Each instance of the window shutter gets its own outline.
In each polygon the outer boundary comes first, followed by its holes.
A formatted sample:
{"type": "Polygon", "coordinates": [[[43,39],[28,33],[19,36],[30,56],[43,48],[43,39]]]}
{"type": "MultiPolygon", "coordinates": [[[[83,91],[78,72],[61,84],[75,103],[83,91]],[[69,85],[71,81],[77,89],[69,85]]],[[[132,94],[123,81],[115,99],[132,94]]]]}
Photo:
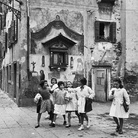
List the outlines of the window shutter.
{"type": "MultiPolygon", "coordinates": [[[[1,36],[2,24],[2,15],[0,15],[0,34],[1,36]]],[[[0,13],[2,13],[2,4],[0,2],[0,13]]]]}
{"type": "Polygon", "coordinates": [[[5,49],[7,52],[7,33],[5,33],[5,49]]]}
{"type": "Polygon", "coordinates": [[[65,56],[65,64],[68,65],[68,53],[66,51],[65,56]]]}
{"type": "Polygon", "coordinates": [[[6,25],[6,12],[4,12],[4,28],[6,25]]]}
{"type": "Polygon", "coordinates": [[[50,66],[54,65],[53,64],[53,52],[50,52],[50,66]]]}
{"type": "Polygon", "coordinates": [[[0,60],[2,57],[2,43],[0,41],[0,60]]]}
{"type": "Polygon", "coordinates": [[[16,16],[15,25],[15,42],[19,41],[18,40],[18,18],[16,16]]]}
{"type": "Polygon", "coordinates": [[[12,46],[11,45],[11,26],[8,30],[8,38],[7,36],[8,40],[8,47],[12,46]]]}
{"type": "Polygon", "coordinates": [[[112,43],[115,43],[116,41],[116,22],[112,22],[110,26],[110,38],[112,43]]]}
{"type": "Polygon", "coordinates": [[[2,19],[1,21],[2,17],[0,14],[0,34],[1,36],[2,24],[2,19]]]}
{"type": "Polygon", "coordinates": [[[2,15],[2,31],[4,29],[5,23],[5,17],[6,16],[2,15]]]}
{"type": "Polygon", "coordinates": [[[95,21],[95,42],[99,42],[100,38],[99,40],[100,37],[99,36],[100,27],[99,29],[100,25],[100,22],[99,21],[95,21]]]}
{"type": "Polygon", "coordinates": [[[2,4],[0,2],[0,13],[2,13],[2,4]]]}
{"type": "Polygon", "coordinates": [[[15,39],[15,22],[16,21],[12,20],[11,27],[11,43],[14,43],[15,39]]]}

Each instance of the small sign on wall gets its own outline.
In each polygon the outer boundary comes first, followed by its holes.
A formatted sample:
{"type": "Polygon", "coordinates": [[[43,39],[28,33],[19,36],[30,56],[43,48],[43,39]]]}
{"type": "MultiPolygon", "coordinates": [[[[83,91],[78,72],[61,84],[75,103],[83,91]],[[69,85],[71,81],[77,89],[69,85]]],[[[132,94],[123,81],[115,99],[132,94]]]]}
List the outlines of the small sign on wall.
{"type": "Polygon", "coordinates": [[[38,76],[38,72],[32,72],[32,76],[38,76]]]}

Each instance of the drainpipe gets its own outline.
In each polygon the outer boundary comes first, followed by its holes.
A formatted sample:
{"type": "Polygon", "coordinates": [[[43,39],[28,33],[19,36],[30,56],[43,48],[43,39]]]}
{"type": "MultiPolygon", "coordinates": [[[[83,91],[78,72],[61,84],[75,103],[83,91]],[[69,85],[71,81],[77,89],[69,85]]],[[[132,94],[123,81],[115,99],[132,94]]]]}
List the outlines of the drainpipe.
{"type": "Polygon", "coordinates": [[[30,31],[29,18],[29,0],[26,0],[26,5],[27,19],[27,72],[28,82],[30,79],[30,75],[29,62],[29,55],[30,51],[29,53],[30,49],[29,51],[30,41],[30,31]]]}

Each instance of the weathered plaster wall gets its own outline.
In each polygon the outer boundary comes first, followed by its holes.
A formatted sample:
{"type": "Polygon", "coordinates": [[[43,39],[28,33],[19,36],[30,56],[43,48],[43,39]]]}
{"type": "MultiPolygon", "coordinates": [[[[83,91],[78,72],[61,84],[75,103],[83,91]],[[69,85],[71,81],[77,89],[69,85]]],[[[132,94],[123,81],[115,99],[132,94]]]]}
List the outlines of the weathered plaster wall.
{"type": "Polygon", "coordinates": [[[137,24],[138,18],[138,10],[137,12],[138,6],[138,1],[136,0],[128,0],[130,1],[126,1],[126,66],[125,79],[126,87],[127,87],[129,92],[133,94],[133,93],[138,92],[138,57],[137,59],[138,53],[138,22],[137,24]]]}
{"type": "MultiPolygon", "coordinates": [[[[83,53],[79,52],[78,48],[80,42],[71,38],[67,35],[63,29],[58,29],[52,28],[50,32],[46,37],[41,40],[35,41],[37,45],[35,49],[36,55],[31,55],[30,58],[30,69],[32,69],[32,64],[31,64],[33,61],[36,62],[35,67],[35,71],[37,71],[39,76],[40,75],[39,73],[41,69],[45,71],[46,78],[49,82],[50,84],[50,79],[55,76],[58,80],[62,80],[65,81],[69,80],[75,83],[77,80],[79,75],[83,76],[84,68],[83,70],[84,62],[83,53]],[[68,55],[69,53],[68,62],[69,64],[66,70],[66,71],[55,72],[51,72],[49,68],[49,61],[50,57],[49,53],[49,49],[42,45],[42,43],[47,41],[57,36],[60,33],[69,39],[70,39],[76,43],[75,47],[69,48],[68,55]],[[46,63],[45,67],[41,67],[42,61],[42,55],[45,55],[45,63],[46,63]],[[70,68],[70,59],[71,55],[73,58],[73,68],[70,68]]],[[[56,15],[60,15],[60,20],[64,22],[67,27],[80,34],[84,34],[84,18],[83,11],[84,13],[82,6],[79,10],[75,8],[79,5],[74,0],[73,4],[71,1],[67,2],[61,1],[61,4],[60,2],[55,6],[54,1],[52,2],[45,1],[41,0],[43,1],[38,1],[33,5],[30,6],[31,10],[30,26],[32,31],[34,32],[38,32],[39,31],[50,23],[56,19],[56,15]],[[62,9],[61,7],[62,4],[62,9]]]]}
{"type": "Polygon", "coordinates": [[[128,2],[127,0],[126,7],[126,68],[129,70],[131,70],[137,73],[138,73],[138,57],[137,59],[138,51],[138,22],[137,24],[138,18],[138,10],[137,12],[138,5],[138,1],[136,0],[129,0],[128,2]]]}
{"type": "MultiPolygon", "coordinates": [[[[122,49],[120,43],[122,44],[121,39],[121,26],[120,22],[121,18],[121,1],[119,0],[120,1],[116,1],[114,6],[112,12],[106,11],[108,12],[103,12],[98,9],[98,4],[96,9],[95,7],[93,10],[87,11],[86,15],[87,17],[86,28],[85,28],[87,33],[85,33],[86,37],[86,40],[85,38],[87,48],[85,50],[86,59],[88,57],[89,60],[85,60],[89,63],[85,63],[88,64],[91,62],[93,63],[91,64],[98,64],[99,60],[100,61],[103,63],[108,63],[112,64],[112,77],[114,77],[118,75],[121,71],[120,63],[121,65],[122,63],[121,58],[122,49]],[[116,22],[116,43],[104,42],[96,42],[95,44],[95,28],[94,24],[96,20],[99,21],[112,22],[116,22]],[[91,51],[90,48],[93,48],[93,52],[91,55],[91,51]]],[[[91,69],[91,66],[90,67],[91,69]]]]}
{"type": "MultiPolygon", "coordinates": [[[[20,41],[22,41],[22,38],[25,36],[21,37],[23,35],[19,36],[18,40],[19,39],[20,40],[16,43],[18,44],[13,45],[12,47],[8,48],[5,54],[5,58],[3,60],[3,66],[7,66],[7,65],[12,63],[14,61],[19,61],[20,55],[21,57],[20,50],[20,41]]],[[[6,18],[6,23],[5,32],[9,33],[8,32],[9,27],[10,28],[13,17],[15,20],[16,16],[10,11],[8,11],[6,18]]],[[[19,3],[15,1],[14,4],[14,8],[18,10],[20,10],[19,5],[19,3]]],[[[18,34],[21,34],[19,33],[20,31],[21,33],[20,26],[20,20],[19,23],[19,29],[18,29],[19,31],[18,34]]],[[[9,6],[13,6],[11,5],[13,4],[9,5],[9,6]]],[[[24,30],[23,33],[24,35],[24,30]]]]}
{"type": "MultiPolygon", "coordinates": [[[[42,55],[41,55],[35,54],[37,55],[30,55],[30,71],[33,71],[33,66],[32,66],[31,62],[35,62],[36,64],[35,63],[35,67],[34,71],[38,73],[38,75],[37,73],[39,79],[40,71],[40,70],[44,70],[45,75],[45,79],[48,80],[48,81],[50,85],[50,80],[52,77],[56,77],[59,80],[67,81],[69,80],[73,82],[75,77],[75,75],[76,73],[81,74],[83,73],[83,57],[77,56],[72,56],[74,60],[73,64],[73,68],[70,68],[70,65],[68,67],[66,71],[61,71],[60,73],[58,72],[51,72],[49,69],[49,55],[45,55],[45,67],[42,67],[42,55]]],[[[70,59],[71,55],[69,57],[69,63],[70,63],[70,59]]]]}
{"type": "Polygon", "coordinates": [[[30,1],[34,4],[30,6],[32,10],[31,15],[31,28],[34,32],[38,31],[50,22],[54,20],[57,14],[58,14],[63,22],[71,29],[81,34],[82,32],[84,35],[84,65],[84,69],[85,75],[88,79],[88,75],[91,68],[91,63],[99,62],[102,58],[105,52],[107,52],[106,53],[103,59],[103,62],[108,62],[112,64],[113,65],[112,72],[112,76],[116,76],[120,73],[121,69],[122,60],[120,59],[122,58],[120,53],[122,52],[120,46],[121,48],[121,31],[120,22],[121,18],[120,14],[121,4],[121,0],[117,1],[114,6],[113,8],[113,12],[111,14],[110,12],[106,13],[99,12],[98,7],[96,0],[92,1],[88,0],[78,2],[77,0],[69,1],[58,0],[57,2],[56,0],[50,1],[45,1],[41,0],[41,1],[32,0],[30,1]],[[95,43],[95,41],[94,26],[95,20],[101,20],[105,21],[116,22],[117,26],[117,30],[116,35],[117,41],[115,44],[103,42],[95,43]],[[91,56],[91,52],[90,48],[95,48],[91,56]]]}
{"type": "MultiPolygon", "coordinates": [[[[26,2],[24,2],[22,6],[19,6],[19,3],[15,1],[14,2],[14,8],[20,11],[21,11],[21,20],[18,19],[18,40],[16,44],[14,44],[9,48],[7,50],[5,54],[5,58],[3,60],[2,67],[5,67],[11,65],[11,69],[9,73],[10,75],[11,73],[11,79],[9,82],[9,76],[5,76],[7,75],[7,70],[5,70],[5,74],[3,76],[4,78],[2,79],[9,83],[4,86],[6,87],[11,97],[14,98],[14,93],[16,88],[16,101],[19,106],[22,106],[23,104],[23,98],[25,97],[24,94],[25,89],[28,87],[27,74],[27,63],[26,59],[27,51],[27,17],[26,6],[26,2]],[[14,63],[16,63],[16,80],[15,82],[14,67],[14,63]],[[19,73],[21,77],[21,86],[19,89],[19,73]],[[20,68],[19,70],[19,66],[21,66],[20,68]],[[16,84],[13,83],[17,82],[16,83],[16,84]]],[[[11,26],[11,22],[14,17],[15,20],[16,16],[11,13],[13,12],[8,12],[6,19],[6,26],[5,31],[8,32],[8,28],[11,26]]],[[[12,5],[13,4],[9,5],[12,6],[12,5]]],[[[4,37],[3,39],[5,39],[4,37]]]]}

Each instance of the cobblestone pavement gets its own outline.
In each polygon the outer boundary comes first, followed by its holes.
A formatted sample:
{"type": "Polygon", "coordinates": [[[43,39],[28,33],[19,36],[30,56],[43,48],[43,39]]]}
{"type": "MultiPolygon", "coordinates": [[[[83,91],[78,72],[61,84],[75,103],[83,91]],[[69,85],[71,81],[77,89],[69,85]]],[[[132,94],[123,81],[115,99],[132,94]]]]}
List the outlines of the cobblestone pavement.
{"type": "Polygon", "coordinates": [[[61,124],[63,124],[63,120],[61,116],[60,115],[57,119],[56,125],[57,124],[55,128],[50,128],[49,125],[49,120],[44,119],[47,115],[46,113],[42,115],[41,123],[41,127],[36,129],[34,127],[36,123],[36,116],[37,116],[35,107],[17,107],[17,106],[6,94],[1,91],[0,92],[0,138],[81,138],[79,137],[88,138],[138,138],[138,102],[131,104],[130,109],[130,118],[126,120],[125,119],[124,128],[124,134],[120,135],[116,133],[115,132],[115,127],[116,127],[111,117],[109,115],[108,116],[111,103],[93,103],[93,111],[88,114],[90,119],[91,126],[90,129],[86,129],[82,131],[78,131],[78,122],[77,118],[73,113],[72,116],[72,127],[68,128],[66,128],[61,124]]]}

